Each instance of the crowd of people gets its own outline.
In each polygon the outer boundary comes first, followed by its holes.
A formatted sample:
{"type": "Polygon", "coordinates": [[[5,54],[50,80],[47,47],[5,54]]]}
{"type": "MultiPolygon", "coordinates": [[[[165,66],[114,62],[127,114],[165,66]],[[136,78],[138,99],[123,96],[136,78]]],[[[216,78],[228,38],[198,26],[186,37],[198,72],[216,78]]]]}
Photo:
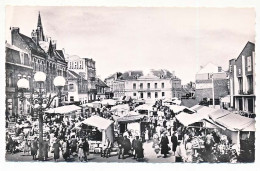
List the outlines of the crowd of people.
{"type": "MultiPolygon", "coordinates": [[[[153,114],[148,116],[144,129],[140,133],[135,134],[128,130],[123,133],[118,132],[119,136],[114,143],[107,138],[102,146],[101,157],[110,157],[112,147],[118,147],[118,158],[121,159],[128,155],[139,161],[144,159],[144,152],[143,143],[152,142],[152,147],[157,157],[161,156],[166,157],[171,153],[175,157],[175,162],[215,162],[224,161],[224,156],[228,156],[227,162],[236,162],[238,155],[235,150],[230,148],[232,143],[227,137],[216,130],[207,130],[203,128],[195,128],[185,127],[178,122],[175,117],[176,114],[167,107],[162,104],[162,101],[157,101],[153,106],[154,110],[153,114]],[[198,139],[199,148],[195,148],[195,139],[198,139]]],[[[89,141],[95,130],[80,130],[76,129],[76,124],[93,115],[97,115],[101,117],[115,121],[109,107],[104,107],[92,111],[88,110],[72,117],[56,115],[53,118],[46,114],[44,116],[44,122],[43,126],[44,132],[43,150],[44,160],[48,160],[50,153],[54,155],[53,159],[57,161],[61,158],[60,153],[66,162],[77,156],[80,161],[87,161],[89,150],[89,141]]],[[[34,120],[30,115],[20,118],[16,123],[14,132],[7,131],[6,136],[6,150],[12,154],[18,151],[20,151],[27,155],[31,155],[33,160],[36,160],[39,153],[38,126],[38,119],[34,120]],[[26,129],[28,127],[31,129],[26,129]]],[[[95,136],[103,136],[97,133],[95,136]]],[[[115,124],[115,128],[120,125],[115,124]]]]}

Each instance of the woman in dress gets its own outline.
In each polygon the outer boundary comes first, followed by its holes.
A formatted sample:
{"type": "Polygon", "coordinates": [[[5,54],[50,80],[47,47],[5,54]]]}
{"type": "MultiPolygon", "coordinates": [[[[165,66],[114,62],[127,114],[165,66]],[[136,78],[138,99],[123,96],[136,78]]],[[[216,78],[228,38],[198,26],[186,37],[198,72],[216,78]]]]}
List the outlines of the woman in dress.
{"type": "Polygon", "coordinates": [[[168,148],[169,141],[167,135],[166,137],[166,132],[164,132],[162,137],[161,140],[160,144],[161,146],[161,154],[163,154],[165,159],[166,156],[167,158],[167,154],[169,153],[169,146],[168,148]]]}
{"type": "Polygon", "coordinates": [[[159,156],[159,152],[160,150],[159,143],[160,145],[159,136],[158,134],[154,134],[153,139],[153,143],[152,147],[153,147],[155,152],[157,156],[158,158],[159,156]]]}
{"type": "Polygon", "coordinates": [[[54,158],[55,162],[56,160],[57,162],[60,157],[60,150],[61,146],[59,140],[60,139],[56,139],[55,143],[53,144],[54,158]]]}

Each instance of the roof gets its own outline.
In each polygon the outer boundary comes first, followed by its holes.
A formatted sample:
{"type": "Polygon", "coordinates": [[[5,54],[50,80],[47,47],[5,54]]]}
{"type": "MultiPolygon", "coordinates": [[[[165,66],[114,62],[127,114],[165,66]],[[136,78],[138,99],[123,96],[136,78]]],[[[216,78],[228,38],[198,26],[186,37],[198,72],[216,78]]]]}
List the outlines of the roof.
{"type": "MultiPolygon", "coordinates": [[[[201,69],[197,72],[197,74],[201,74],[210,73],[219,73],[221,72],[218,72],[218,66],[214,64],[210,63],[207,64],[201,69]]],[[[221,73],[224,72],[224,70],[222,70],[221,73]]]]}
{"type": "Polygon", "coordinates": [[[154,75],[160,78],[161,78],[162,75],[164,79],[165,78],[172,78],[173,77],[172,73],[165,69],[162,69],[158,70],[151,70],[151,71],[153,74],[154,75]]]}
{"type": "Polygon", "coordinates": [[[81,122],[84,124],[91,126],[97,127],[98,129],[105,130],[112,124],[115,122],[108,119],[103,118],[98,116],[90,116],[92,117],[88,118],[81,122]]]}
{"type": "Polygon", "coordinates": [[[85,78],[80,75],[79,74],[72,70],[68,70],[68,73],[79,79],[83,78],[81,79],[85,80],[85,78]]]}
{"type": "Polygon", "coordinates": [[[181,114],[176,115],[176,119],[180,122],[185,126],[188,126],[194,123],[202,121],[205,117],[202,115],[196,114],[198,113],[193,114],[189,114],[184,112],[179,113],[181,114]]]}
{"type": "Polygon", "coordinates": [[[33,39],[29,37],[20,33],[18,33],[20,36],[24,41],[30,48],[32,52],[32,54],[34,54],[38,56],[45,57],[46,57],[46,54],[43,49],[32,40],[33,39]]]}
{"type": "Polygon", "coordinates": [[[108,87],[105,82],[104,83],[101,79],[97,78],[96,79],[96,86],[103,87],[108,87]]]}
{"type": "Polygon", "coordinates": [[[118,79],[123,80],[128,80],[135,79],[141,76],[143,76],[143,72],[141,71],[127,71],[129,72],[124,72],[120,77],[119,75],[118,79]]]}
{"type": "Polygon", "coordinates": [[[236,61],[240,56],[244,55],[245,56],[251,56],[252,55],[252,51],[255,51],[255,44],[249,41],[247,43],[237,58],[237,59],[235,59],[236,61]]]}

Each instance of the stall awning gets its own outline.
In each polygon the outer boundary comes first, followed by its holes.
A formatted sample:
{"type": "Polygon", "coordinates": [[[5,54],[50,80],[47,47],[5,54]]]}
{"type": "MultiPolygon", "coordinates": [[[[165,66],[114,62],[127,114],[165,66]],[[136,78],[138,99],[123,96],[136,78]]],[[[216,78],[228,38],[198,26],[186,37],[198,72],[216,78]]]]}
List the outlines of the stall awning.
{"type": "Polygon", "coordinates": [[[44,112],[49,113],[55,113],[64,114],[74,112],[81,109],[81,107],[74,105],[66,105],[68,106],[63,106],[55,108],[50,109],[44,112]]]}
{"type": "Polygon", "coordinates": [[[146,115],[130,115],[122,117],[121,117],[117,119],[117,122],[120,123],[129,123],[138,121],[142,120],[145,116],[146,115]]]}
{"type": "Polygon", "coordinates": [[[179,113],[181,114],[176,115],[176,119],[185,126],[188,126],[192,124],[197,122],[201,122],[204,118],[205,119],[203,115],[200,115],[196,113],[194,114],[190,114],[183,112],[179,113]]]}
{"type": "Polygon", "coordinates": [[[88,103],[80,105],[83,107],[87,107],[94,108],[94,105],[91,103],[88,103]]]}
{"type": "Polygon", "coordinates": [[[222,109],[219,109],[215,111],[214,112],[209,114],[209,117],[214,121],[219,118],[223,117],[231,113],[230,112],[230,111],[222,109]]]}
{"type": "Polygon", "coordinates": [[[146,104],[142,104],[144,105],[140,105],[136,107],[134,111],[143,110],[153,111],[153,107],[146,104]]]}
{"type": "Polygon", "coordinates": [[[192,109],[185,106],[173,105],[169,105],[170,111],[171,109],[174,113],[178,113],[181,112],[185,110],[187,110],[193,113],[194,113],[196,112],[192,109]]]}
{"type": "Polygon", "coordinates": [[[250,127],[251,127],[252,130],[256,129],[253,127],[255,124],[255,119],[251,118],[249,118],[242,116],[238,114],[235,114],[231,113],[227,115],[220,118],[216,119],[216,122],[224,126],[228,129],[232,131],[241,131],[246,130],[246,127],[249,131],[250,127]],[[253,126],[249,126],[252,125],[253,123],[253,126]]]}
{"type": "Polygon", "coordinates": [[[122,105],[117,105],[112,107],[111,110],[112,111],[121,111],[130,110],[130,108],[128,104],[124,104],[122,105]]]}
{"type": "Polygon", "coordinates": [[[104,105],[108,105],[112,106],[116,105],[116,101],[112,99],[105,99],[101,101],[101,104],[104,105]]]}
{"type": "Polygon", "coordinates": [[[194,105],[196,106],[193,106],[190,108],[196,111],[206,106],[198,105],[194,105]]]}
{"type": "Polygon", "coordinates": [[[92,117],[88,118],[81,122],[83,124],[96,127],[99,129],[104,130],[105,130],[115,121],[112,121],[108,119],[103,118],[98,116],[90,116],[92,117]]]}

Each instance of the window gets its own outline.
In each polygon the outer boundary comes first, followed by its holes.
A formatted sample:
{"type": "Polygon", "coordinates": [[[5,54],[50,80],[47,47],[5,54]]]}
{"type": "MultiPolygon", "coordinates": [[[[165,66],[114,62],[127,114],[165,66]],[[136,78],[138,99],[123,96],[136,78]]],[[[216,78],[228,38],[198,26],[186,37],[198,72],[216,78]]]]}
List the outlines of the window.
{"type": "Polygon", "coordinates": [[[165,92],[162,92],[162,97],[164,97],[165,96],[165,92]]]}
{"type": "Polygon", "coordinates": [[[82,61],[80,61],[79,68],[80,69],[84,68],[82,66],[82,61]]]}
{"type": "Polygon", "coordinates": [[[154,84],[155,89],[157,89],[157,83],[154,84]]]}
{"type": "Polygon", "coordinates": [[[136,83],[133,83],[133,89],[136,89],[136,83]]]}
{"type": "Polygon", "coordinates": [[[77,62],[74,62],[74,69],[78,69],[77,66],[77,62]]]}
{"type": "Polygon", "coordinates": [[[147,83],[147,88],[150,89],[150,83],[147,83]]]}
{"type": "Polygon", "coordinates": [[[164,88],[164,83],[161,83],[161,88],[164,88]]]}
{"type": "Polygon", "coordinates": [[[147,94],[147,98],[151,98],[151,92],[148,92],[147,94]]]}
{"type": "Polygon", "coordinates": [[[155,98],[158,98],[158,92],[155,92],[155,98]]]}
{"type": "Polygon", "coordinates": [[[74,96],[70,96],[70,101],[74,102],[72,101],[74,101],[74,96]]]}
{"type": "Polygon", "coordinates": [[[69,90],[73,90],[74,88],[74,84],[69,84],[69,90]]]}
{"type": "Polygon", "coordinates": [[[143,83],[140,83],[140,89],[143,89],[143,83]]]}
{"type": "Polygon", "coordinates": [[[247,71],[252,71],[251,62],[251,56],[247,57],[247,71]]]}
{"type": "Polygon", "coordinates": [[[140,98],[143,98],[143,93],[140,93],[140,98]]]}
{"type": "Polygon", "coordinates": [[[231,64],[229,68],[230,72],[232,72],[232,66],[231,64]]]}
{"type": "Polygon", "coordinates": [[[24,53],[22,52],[20,52],[21,64],[24,64],[24,53]]]}
{"type": "Polygon", "coordinates": [[[136,93],[133,93],[133,96],[136,96],[136,93]]]}

